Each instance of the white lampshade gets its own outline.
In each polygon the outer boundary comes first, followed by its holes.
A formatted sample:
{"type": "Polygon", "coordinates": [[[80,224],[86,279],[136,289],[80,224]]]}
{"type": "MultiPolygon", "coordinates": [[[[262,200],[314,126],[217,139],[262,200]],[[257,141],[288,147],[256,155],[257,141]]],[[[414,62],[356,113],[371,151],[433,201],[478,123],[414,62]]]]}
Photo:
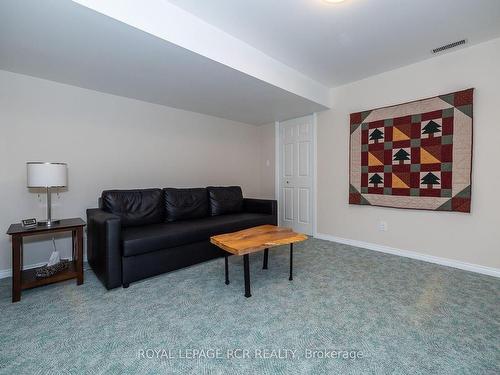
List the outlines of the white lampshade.
{"type": "Polygon", "coordinates": [[[52,187],[67,187],[67,163],[56,163],[34,162],[27,162],[27,188],[52,187]]]}

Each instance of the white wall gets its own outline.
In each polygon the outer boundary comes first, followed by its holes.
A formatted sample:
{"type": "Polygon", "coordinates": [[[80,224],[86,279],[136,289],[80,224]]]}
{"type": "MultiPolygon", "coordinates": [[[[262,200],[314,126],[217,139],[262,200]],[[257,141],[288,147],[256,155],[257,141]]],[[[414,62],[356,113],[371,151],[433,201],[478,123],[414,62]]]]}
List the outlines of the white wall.
{"type": "MultiPolygon", "coordinates": [[[[97,206],[97,199],[103,189],[113,188],[174,187],[198,187],[210,185],[242,185],[246,197],[259,197],[261,169],[259,152],[261,142],[260,129],[254,126],[92,91],[16,74],[0,70],[0,271],[11,268],[11,244],[6,232],[9,224],[29,217],[44,218],[46,210],[44,194],[39,199],[26,188],[26,161],[48,161],[67,162],[69,166],[69,189],[53,199],[53,218],[85,216],[85,209],[97,206]]],[[[46,261],[51,251],[51,242],[29,241],[24,249],[24,265],[46,261]]],[[[69,255],[68,239],[57,240],[65,256],[69,255]]]]}
{"type": "Polygon", "coordinates": [[[265,125],[259,126],[260,142],[260,170],[261,192],[262,198],[275,199],[275,123],[271,123],[265,125]]]}
{"type": "Polygon", "coordinates": [[[318,114],[318,232],[348,239],[363,241],[494,268],[500,268],[500,153],[500,39],[488,42],[375,76],[332,90],[334,109],[318,114]],[[472,201],[472,210],[471,214],[392,209],[388,208],[348,205],[348,164],[349,114],[351,113],[443,94],[471,87],[475,87],[472,201]],[[388,222],[388,232],[377,231],[380,219],[388,222]]]}

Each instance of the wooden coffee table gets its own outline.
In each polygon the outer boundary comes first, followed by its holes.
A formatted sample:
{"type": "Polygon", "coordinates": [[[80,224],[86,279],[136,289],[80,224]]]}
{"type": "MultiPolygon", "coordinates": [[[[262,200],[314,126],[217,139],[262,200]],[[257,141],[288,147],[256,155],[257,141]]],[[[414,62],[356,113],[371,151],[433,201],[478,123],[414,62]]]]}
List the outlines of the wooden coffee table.
{"type": "Polygon", "coordinates": [[[225,283],[229,285],[228,266],[228,253],[236,255],[243,256],[244,267],[245,297],[251,297],[250,287],[249,254],[264,250],[263,269],[268,269],[268,250],[272,247],[289,244],[290,246],[290,268],[289,281],[293,280],[293,243],[300,242],[305,240],[309,237],[303,234],[293,232],[290,228],[281,227],[272,225],[263,225],[236,232],[213,236],[210,239],[211,243],[226,251],[225,260],[225,283]]]}

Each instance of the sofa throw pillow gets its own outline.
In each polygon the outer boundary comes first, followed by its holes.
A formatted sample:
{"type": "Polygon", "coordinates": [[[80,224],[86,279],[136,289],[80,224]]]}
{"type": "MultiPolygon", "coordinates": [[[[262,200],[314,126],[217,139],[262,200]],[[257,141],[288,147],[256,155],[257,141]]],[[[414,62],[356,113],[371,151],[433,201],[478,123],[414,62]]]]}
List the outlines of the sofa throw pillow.
{"type": "Polygon", "coordinates": [[[206,188],[185,188],[181,189],[173,188],[163,188],[166,214],[166,221],[172,222],[174,221],[207,217],[209,212],[208,194],[206,188]]]}
{"type": "Polygon", "coordinates": [[[243,197],[241,187],[237,186],[231,186],[229,187],[207,187],[210,207],[210,215],[214,216],[226,214],[242,212],[243,208],[243,197]]]}
{"type": "Polygon", "coordinates": [[[137,189],[135,190],[111,190],[103,191],[102,196],[102,206],[103,210],[120,216],[123,227],[145,225],[164,222],[164,209],[162,193],[161,189],[137,189]]]}

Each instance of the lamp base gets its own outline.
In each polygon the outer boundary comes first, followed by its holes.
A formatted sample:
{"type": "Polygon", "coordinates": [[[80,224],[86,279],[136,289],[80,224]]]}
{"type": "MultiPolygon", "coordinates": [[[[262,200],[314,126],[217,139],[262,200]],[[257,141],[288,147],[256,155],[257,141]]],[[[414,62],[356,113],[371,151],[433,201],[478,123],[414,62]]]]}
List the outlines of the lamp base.
{"type": "Polygon", "coordinates": [[[60,220],[53,220],[49,221],[45,220],[44,221],[40,221],[37,223],[39,227],[51,227],[55,224],[59,224],[60,222],[60,220]]]}

